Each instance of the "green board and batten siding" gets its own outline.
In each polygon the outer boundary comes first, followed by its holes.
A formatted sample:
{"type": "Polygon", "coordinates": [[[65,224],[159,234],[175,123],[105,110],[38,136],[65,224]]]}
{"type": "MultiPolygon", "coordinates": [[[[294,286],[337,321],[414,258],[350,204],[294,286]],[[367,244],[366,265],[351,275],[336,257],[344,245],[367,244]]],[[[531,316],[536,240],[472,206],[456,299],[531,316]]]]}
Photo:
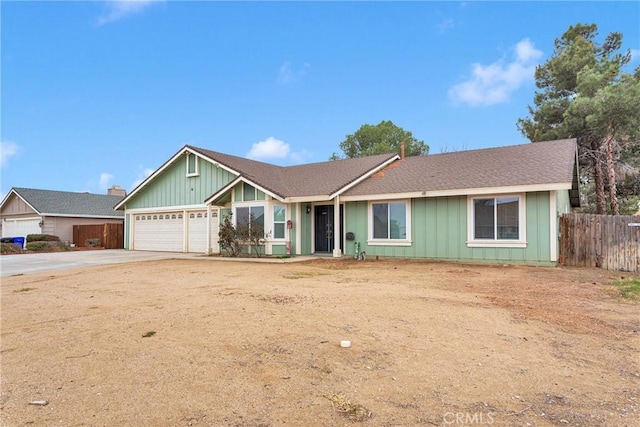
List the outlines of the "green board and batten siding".
{"type": "Polygon", "coordinates": [[[350,202],[346,204],[345,215],[346,232],[355,232],[355,241],[346,242],[345,255],[354,255],[354,242],[361,242],[361,250],[366,251],[368,256],[439,259],[445,260],[502,262],[553,265],[550,259],[550,205],[548,192],[526,193],[527,248],[467,248],[467,196],[413,199],[411,203],[411,211],[412,246],[367,246],[368,220],[368,202],[350,202]]]}
{"type": "MultiPolygon", "coordinates": [[[[186,177],[186,159],[181,156],[171,164],[136,194],[137,195],[125,204],[127,209],[160,208],[175,206],[204,206],[203,201],[212,194],[235,179],[235,175],[220,167],[215,166],[206,161],[199,159],[199,176],[186,177]]],[[[125,248],[129,248],[131,220],[133,215],[127,213],[125,224],[125,248]]]]}
{"type": "Polygon", "coordinates": [[[177,206],[202,205],[204,200],[237,177],[224,169],[201,159],[199,161],[199,176],[186,177],[186,162],[183,156],[176,160],[143,188],[126,205],[126,209],[132,209],[177,206]]]}

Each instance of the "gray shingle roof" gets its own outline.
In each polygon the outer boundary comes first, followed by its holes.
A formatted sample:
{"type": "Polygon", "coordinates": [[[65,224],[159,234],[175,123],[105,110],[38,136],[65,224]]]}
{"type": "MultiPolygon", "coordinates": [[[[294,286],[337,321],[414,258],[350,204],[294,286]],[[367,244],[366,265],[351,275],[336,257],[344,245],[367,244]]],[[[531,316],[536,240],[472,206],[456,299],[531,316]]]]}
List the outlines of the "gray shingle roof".
{"type": "Polygon", "coordinates": [[[124,212],[114,210],[114,206],[121,201],[123,197],[97,194],[46,190],[14,187],[12,190],[25,200],[29,204],[40,214],[92,217],[107,217],[124,218],[124,212]]]}
{"type": "Polygon", "coordinates": [[[256,183],[282,197],[299,197],[325,195],[331,195],[396,156],[395,154],[387,154],[358,158],[290,166],[278,166],[196,147],[190,146],[187,147],[227,167],[236,171],[249,180],[256,183]]]}
{"type": "Polygon", "coordinates": [[[576,139],[567,139],[510,146],[404,158],[405,160],[394,163],[346,192],[344,196],[359,196],[429,191],[463,190],[467,189],[547,184],[572,183],[576,166],[576,139]]]}

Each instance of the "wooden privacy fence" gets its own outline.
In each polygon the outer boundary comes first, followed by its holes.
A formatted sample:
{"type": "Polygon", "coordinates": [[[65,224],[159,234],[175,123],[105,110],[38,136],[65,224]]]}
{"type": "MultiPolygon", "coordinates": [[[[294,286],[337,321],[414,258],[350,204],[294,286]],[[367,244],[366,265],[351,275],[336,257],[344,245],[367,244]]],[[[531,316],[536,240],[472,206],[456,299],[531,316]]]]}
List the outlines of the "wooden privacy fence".
{"type": "Polygon", "coordinates": [[[640,216],[619,216],[584,214],[564,214],[560,219],[560,263],[569,266],[578,266],[595,267],[612,270],[640,272],[640,216]]]}
{"type": "Polygon", "coordinates": [[[89,241],[95,239],[99,239],[100,243],[94,246],[104,247],[106,249],[119,249],[124,248],[124,225],[121,223],[104,223],[106,224],[88,225],[73,225],[73,242],[79,247],[89,246],[89,241]]]}

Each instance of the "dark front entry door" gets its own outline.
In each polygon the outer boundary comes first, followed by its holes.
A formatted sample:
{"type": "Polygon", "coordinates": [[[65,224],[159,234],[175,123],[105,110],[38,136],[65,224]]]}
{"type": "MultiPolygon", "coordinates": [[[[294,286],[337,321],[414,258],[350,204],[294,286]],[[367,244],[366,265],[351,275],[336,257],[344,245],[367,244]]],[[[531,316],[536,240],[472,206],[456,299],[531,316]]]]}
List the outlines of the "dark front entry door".
{"type": "MultiPolygon", "coordinates": [[[[315,236],[314,240],[315,252],[332,252],[334,248],[335,229],[334,224],[334,205],[325,205],[323,206],[314,206],[314,220],[315,236]]],[[[342,207],[341,205],[340,214],[340,229],[342,229],[342,207]]],[[[342,238],[340,241],[342,246],[342,238]]]]}

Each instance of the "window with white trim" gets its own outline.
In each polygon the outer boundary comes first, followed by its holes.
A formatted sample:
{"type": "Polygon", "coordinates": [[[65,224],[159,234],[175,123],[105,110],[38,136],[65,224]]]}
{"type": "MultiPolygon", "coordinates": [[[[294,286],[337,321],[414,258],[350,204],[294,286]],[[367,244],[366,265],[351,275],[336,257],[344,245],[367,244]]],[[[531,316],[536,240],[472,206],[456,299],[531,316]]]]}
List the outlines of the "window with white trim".
{"type": "Polygon", "coordinates": [[[410,226],[411,222],[410,217],[410,201],[390,201],[370,202],[369,207],[369,244],[410,244],[410,239],[411,233],[410,226]]]}
{"type": "Polygon", "coordinates": [[[285,239],[286,233],[286,207],[283,205],[273,205],[273,239],[285,239]]]}
{"type": "Polygon", "coordinates": [[[468,246],[493,246],[516,247],[526,247],[525,216],[524,195],[501,195],[499,196],[486,196],[470,197],[469,202],[469,219],[468,246]]]}
{"type": "Polygon", "coordinates": [[[199,174],[199,165],[198,158],[195,154],[191,153],[187,153],[186,159],[187,167],[187,171],[186,176],[189,177],[194,176],[198,176],[199,174]]]}
{"type": "Polygon", "coordinates": [[[249,225],[250,229],[258,228],[264,232],[264,206],[245,206],[241,207],[236,208],[235,216],[236,228],[249,225]]]}

